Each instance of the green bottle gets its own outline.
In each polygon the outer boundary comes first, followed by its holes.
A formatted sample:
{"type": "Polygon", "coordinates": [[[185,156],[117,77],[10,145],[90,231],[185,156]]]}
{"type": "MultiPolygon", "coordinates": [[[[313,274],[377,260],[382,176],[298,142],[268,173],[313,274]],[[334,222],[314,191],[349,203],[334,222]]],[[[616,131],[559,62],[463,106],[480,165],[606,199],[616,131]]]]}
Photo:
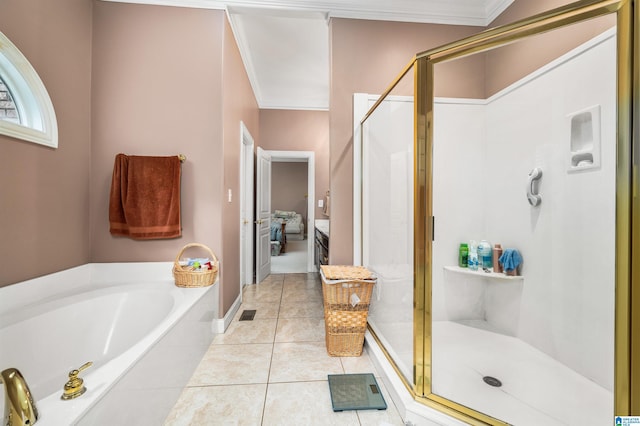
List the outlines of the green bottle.
{"type": "Polygon", "coordinates": [[[459,251],[458,266],[464,268],[468,267],[468,244],[466,243],[461,243],[459,249],[459,251]]]}

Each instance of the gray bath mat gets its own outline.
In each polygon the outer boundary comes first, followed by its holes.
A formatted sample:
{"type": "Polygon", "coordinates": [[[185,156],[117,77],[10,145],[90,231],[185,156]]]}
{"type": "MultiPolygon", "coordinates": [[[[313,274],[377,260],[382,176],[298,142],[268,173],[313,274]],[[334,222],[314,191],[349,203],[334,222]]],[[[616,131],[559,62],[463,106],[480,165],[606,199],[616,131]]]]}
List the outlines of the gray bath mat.
{"type": "Polygon", "coordinates": [[[328,375],[328,380],[332,403],[333,411],[356,410],[363,410],[372,409],[385,410],[387,406],[376,380],[373,374],[356,374],[328,375]]]}

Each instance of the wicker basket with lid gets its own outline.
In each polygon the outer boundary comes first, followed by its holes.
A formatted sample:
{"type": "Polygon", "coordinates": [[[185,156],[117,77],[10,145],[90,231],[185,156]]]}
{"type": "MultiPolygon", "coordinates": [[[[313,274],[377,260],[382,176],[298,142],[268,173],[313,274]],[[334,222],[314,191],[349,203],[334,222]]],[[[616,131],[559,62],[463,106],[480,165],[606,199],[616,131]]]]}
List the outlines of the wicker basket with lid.
{"type": "Polygon", "coordinates": [[[330,356],[361,356],[364,339],[364,334],[366,330],[369,305],[373,288],[376,282],[374,275],[367,268],[360,266],[330,265],[322,265],[321,269],[325,323],[325,335],[327,351],[330,356]]]}

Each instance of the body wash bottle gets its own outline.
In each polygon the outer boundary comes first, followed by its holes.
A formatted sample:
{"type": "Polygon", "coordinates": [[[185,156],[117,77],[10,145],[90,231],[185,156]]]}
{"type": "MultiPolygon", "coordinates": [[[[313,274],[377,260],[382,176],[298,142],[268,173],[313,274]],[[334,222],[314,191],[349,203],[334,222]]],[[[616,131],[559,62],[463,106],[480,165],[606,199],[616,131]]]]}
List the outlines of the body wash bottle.
{"type": "Polygon", "coordinates": [[[503,272],[502,267],[499,261],[500,256],[502,255],[503,251],[501,244],[495,244],[494,248],[493,249],[493,266],[494,272],[501,273],[503,272]]]}
{"type": "Polygon", "coordinates": [[[486,240],[482,240],[478,246],[479,266],[487,272],[487,271],[492,269],[493,265],[492,264],[492,248],[490,243],[486,240]]]}

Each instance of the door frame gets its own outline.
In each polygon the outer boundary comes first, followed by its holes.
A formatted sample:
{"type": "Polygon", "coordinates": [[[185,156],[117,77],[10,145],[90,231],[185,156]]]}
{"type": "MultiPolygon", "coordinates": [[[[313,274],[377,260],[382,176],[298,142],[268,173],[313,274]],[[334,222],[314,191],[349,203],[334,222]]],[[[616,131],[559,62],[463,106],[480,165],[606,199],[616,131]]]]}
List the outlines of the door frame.
{"type": "Polygon", "coordinates": [[[254,150],[255,144],[252,136],[243,121],[240,121],[240,203],[240,216],[239,221],[241,241],[240,246],[240,295],[242,300],[243,286],[254,283],[254,240],[253,236],[254,230],[253,224],[254,220],[254,150]]]}
{"type": "Polygon", "coordinates": [[[267,151],[271,156],[272,162],[306,162],[308,167],[308,175],[307,179],[308,183],[307,194],[307,216],[305,225],[307,234],[307,272],[317,272],[314,260],[314,242],[315,218],[315,153],[312,151],[289,151],[269,150],[267,151]]]}

